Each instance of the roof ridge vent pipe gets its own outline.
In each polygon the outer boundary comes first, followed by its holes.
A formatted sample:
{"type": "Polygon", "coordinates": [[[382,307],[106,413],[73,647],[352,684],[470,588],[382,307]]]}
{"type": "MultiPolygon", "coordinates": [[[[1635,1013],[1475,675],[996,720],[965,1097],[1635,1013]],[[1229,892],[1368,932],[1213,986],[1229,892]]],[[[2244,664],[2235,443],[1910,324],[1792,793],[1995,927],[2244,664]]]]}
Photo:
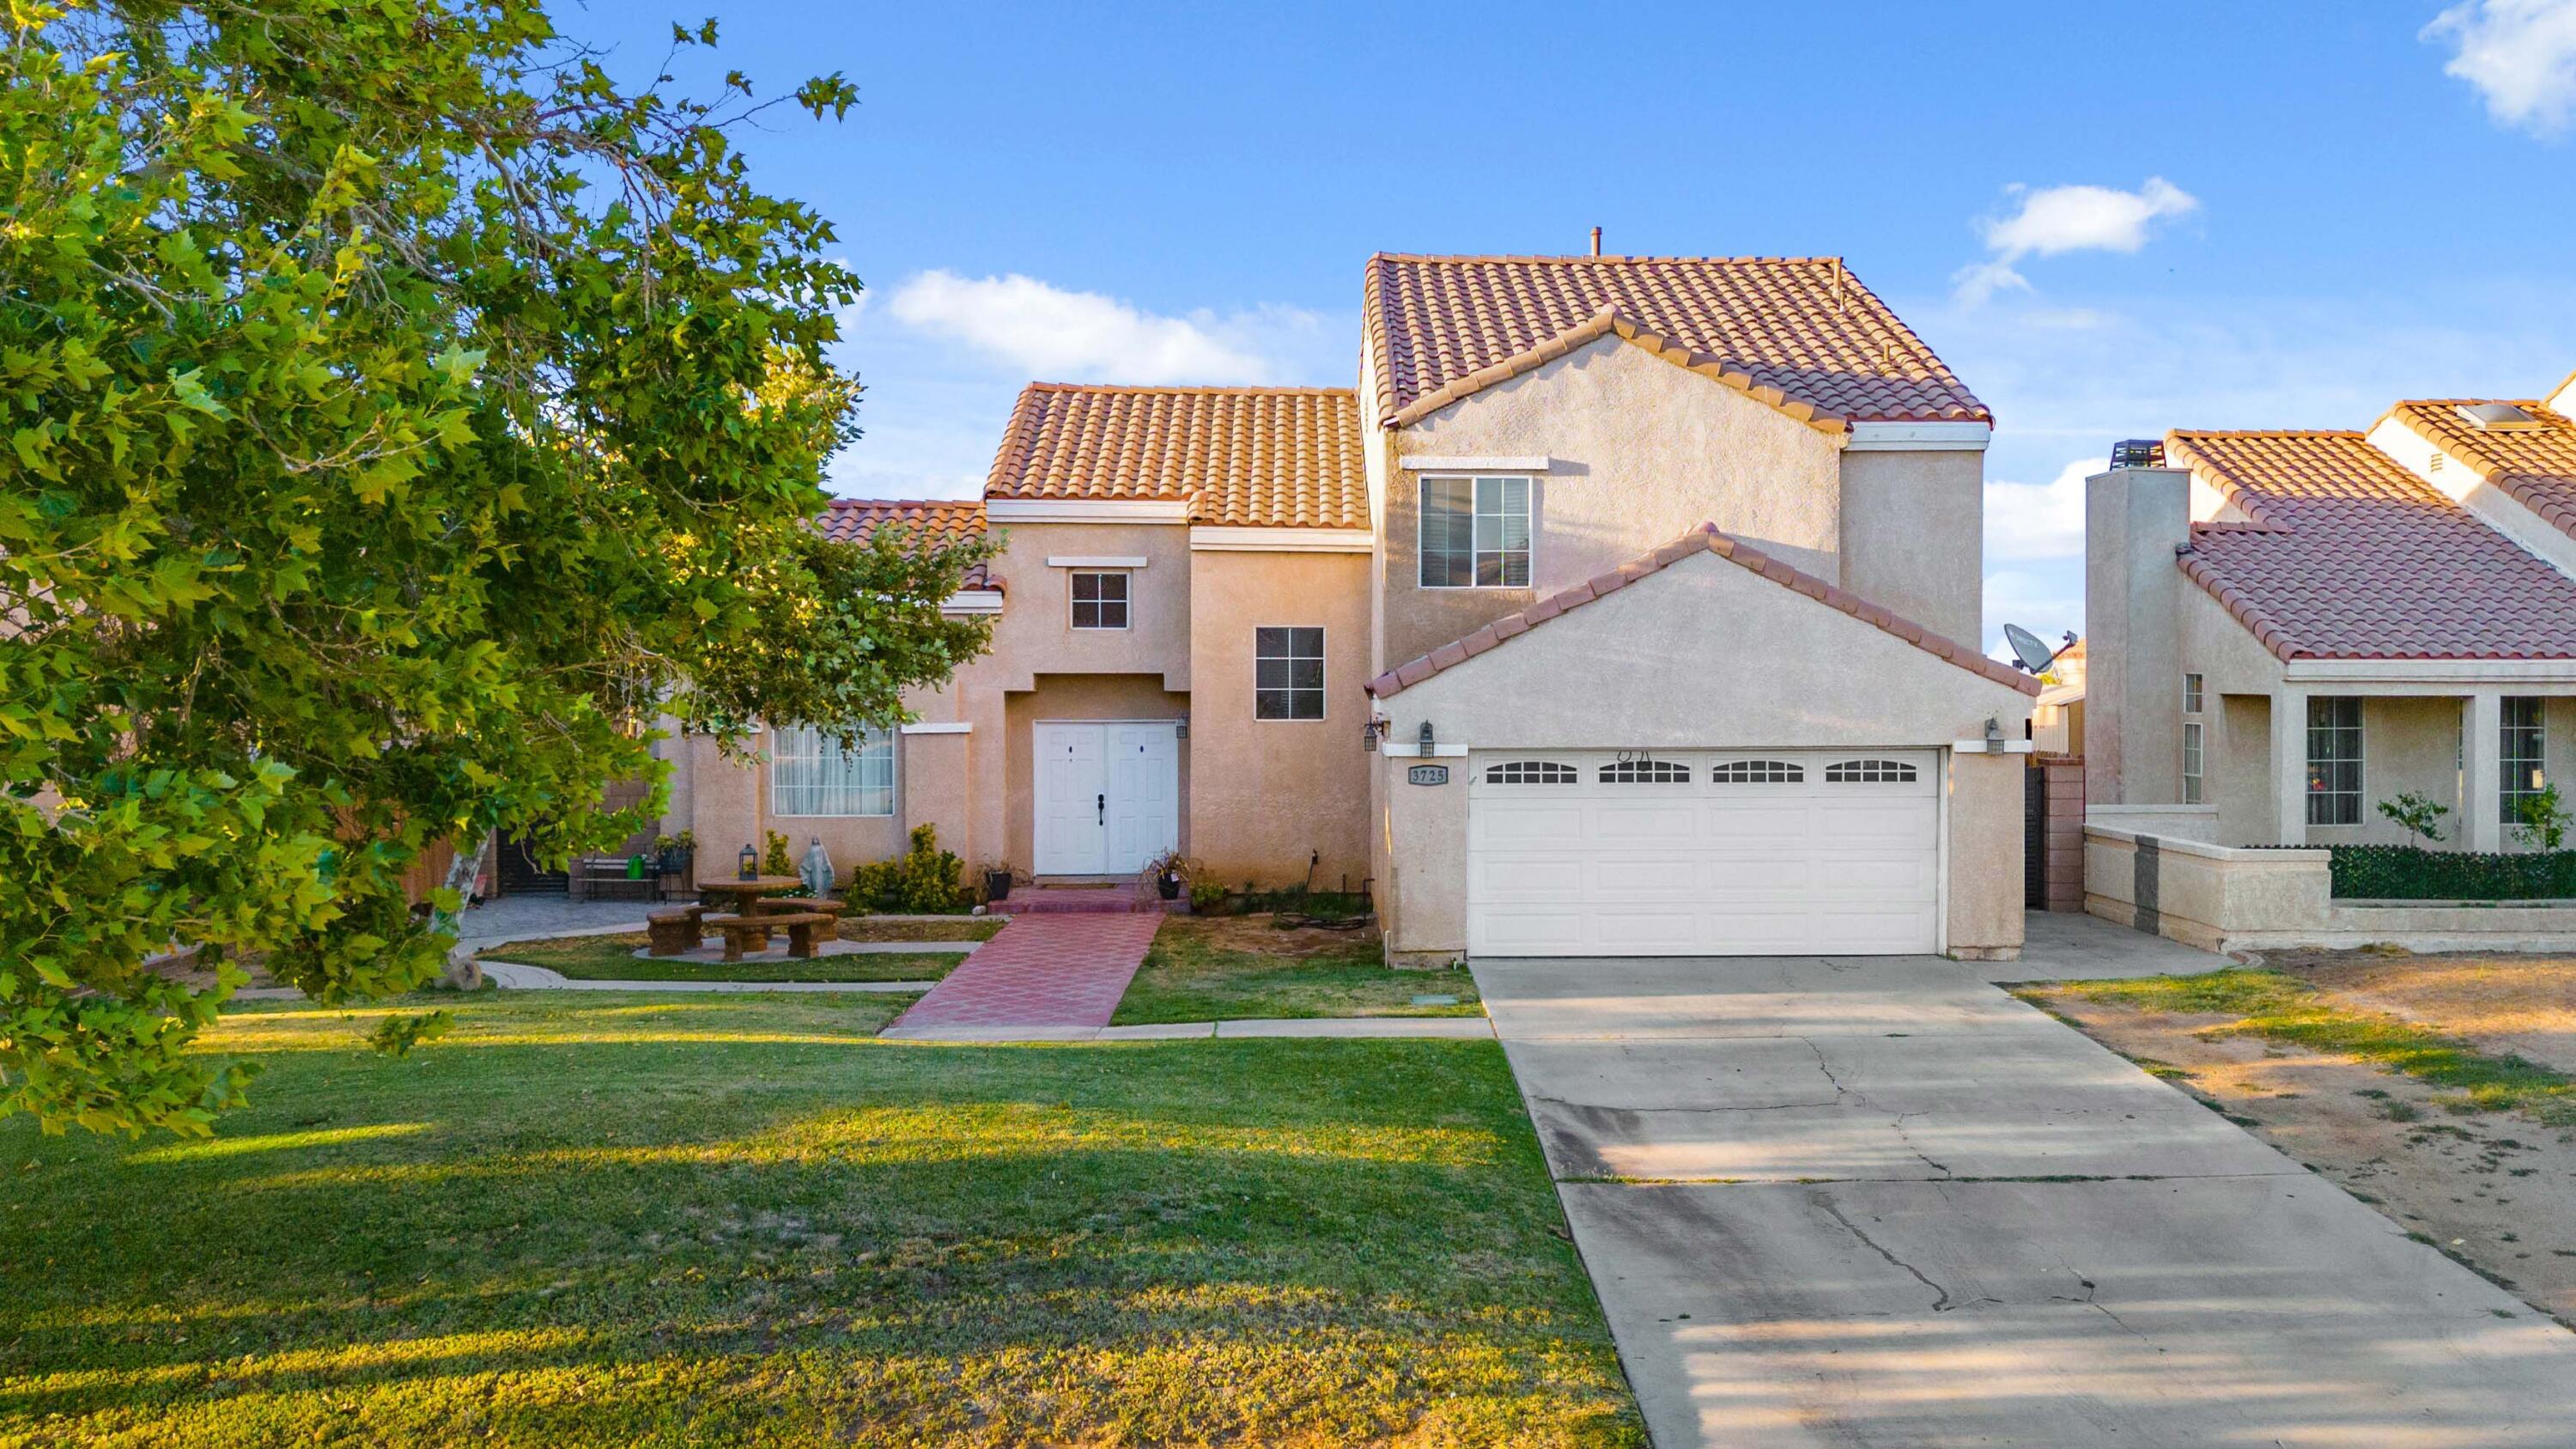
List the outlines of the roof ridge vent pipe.
{"type": "Polygon", "coordinates": [[[1602,228],[1596,225],[1590,228],[1590,255],[1595,258],[1599,258],[1602,254],[1602,228]]]}

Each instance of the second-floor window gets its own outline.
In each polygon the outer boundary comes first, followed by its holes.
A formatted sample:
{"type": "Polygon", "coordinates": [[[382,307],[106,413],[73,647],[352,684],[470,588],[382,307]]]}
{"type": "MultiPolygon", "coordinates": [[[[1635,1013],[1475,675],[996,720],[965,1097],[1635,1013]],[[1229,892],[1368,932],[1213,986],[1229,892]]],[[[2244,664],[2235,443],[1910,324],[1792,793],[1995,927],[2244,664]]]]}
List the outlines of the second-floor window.
{"type": "Polygon", "coordinates": [[[1320,627],[1283,627],[1263,626],[1256,628],[1256,720],[1322,720],[1325,716],[1324,657],[1324,630],[1320,627]]]}
{"type": "Polygon", "coordinates": [[[1425,588],[1525,588],[1529,586],[1531,545],[1530,478],[1506,476],[1425,476],[1420,480],[1421,494],[1418,583],[1425,588]]]}
{"type": "Polygon", "coordinates": [[[1121,572],[1077,572],[1071,574],[1072,604],[1072,628],[1080,630],[1124,630],[1130,626],[1129,574],[1121,572]]]}

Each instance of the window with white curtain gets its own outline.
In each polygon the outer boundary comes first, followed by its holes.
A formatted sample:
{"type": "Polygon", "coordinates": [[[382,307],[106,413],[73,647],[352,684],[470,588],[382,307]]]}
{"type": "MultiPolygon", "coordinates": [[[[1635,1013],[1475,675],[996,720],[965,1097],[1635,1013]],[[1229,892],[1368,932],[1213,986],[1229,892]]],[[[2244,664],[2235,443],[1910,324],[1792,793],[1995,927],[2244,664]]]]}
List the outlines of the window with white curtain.
{"type": "Polygon", "coordinates": [[[812,728],[796,727],[771,731],[772,813],[779,816],[832,817],[891,816],[894,812],[894,747],[891,735],[873,728],[860,737],[854,748],[844,749],[836,736],[812,728]]]}

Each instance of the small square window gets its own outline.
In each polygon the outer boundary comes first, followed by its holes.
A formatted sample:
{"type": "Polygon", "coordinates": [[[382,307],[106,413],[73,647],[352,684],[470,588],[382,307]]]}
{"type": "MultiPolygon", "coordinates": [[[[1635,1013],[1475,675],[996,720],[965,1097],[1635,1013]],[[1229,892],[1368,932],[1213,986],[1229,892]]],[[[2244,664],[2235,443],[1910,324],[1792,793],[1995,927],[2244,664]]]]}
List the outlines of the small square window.
{"type": "Polygon", "coordinates": [[[2184,678],[2184,694],[2183,711],[2187,714],[2198,714],[2204,712],[2203,677],[2200,673],[2185,673],[2184,678]]]}
{"type": "Polygon", "coordinates": [[[1262,627],[1256,628],[1256,720],[1322,720],[1325,716],[1324,659],[1324,630],[1320,627],[1262,627]]]}
{"type": "Polygon", "coordinates": [[[1124,630],[1130,626],[1129,574],[1100,572],[1076,572],[1071,575],[1072,595],[1072,627],[1079,630],[1124,630]]]}

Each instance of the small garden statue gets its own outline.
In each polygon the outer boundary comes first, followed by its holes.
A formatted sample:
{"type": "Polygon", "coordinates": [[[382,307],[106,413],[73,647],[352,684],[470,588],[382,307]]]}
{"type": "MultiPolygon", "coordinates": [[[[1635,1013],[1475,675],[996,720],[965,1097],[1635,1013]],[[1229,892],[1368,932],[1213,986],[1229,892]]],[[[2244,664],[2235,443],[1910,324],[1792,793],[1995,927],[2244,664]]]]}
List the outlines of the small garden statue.
{"type": "Polygon", "coordinates": [[[799,870],[799,874],[811,896],[818,898],[828,895],[836,882],[836,871],[827,852],[817,837],[812,839],[799,870]]]}

